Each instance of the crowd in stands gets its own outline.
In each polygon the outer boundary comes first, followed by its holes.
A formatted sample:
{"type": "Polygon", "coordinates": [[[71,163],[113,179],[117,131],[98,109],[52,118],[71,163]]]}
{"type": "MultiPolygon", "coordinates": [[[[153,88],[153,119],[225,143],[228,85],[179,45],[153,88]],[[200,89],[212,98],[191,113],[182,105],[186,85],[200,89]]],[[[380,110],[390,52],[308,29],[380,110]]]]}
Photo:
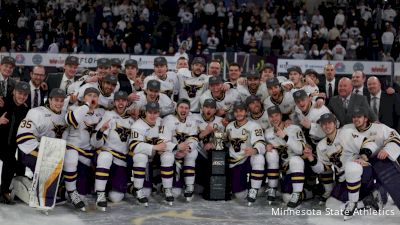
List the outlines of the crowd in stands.
{"type": "Polygon", "coordinates": [[[302,1],[294,0],[235,1],[219,0],[194,0],[178,1],[174,0],[154,1],[124,0],[113,1],[107,0],[42,0],[22,1],[4,0],[1,5],[0,18],[1,25],[0,36],[1,52],[39,52],[62,53],[123,53],[149,55],[172,55],[190,57],[202,56],[222,51],[231,52],[246,52],[257,55],[299,59],[370,60],[397,60],[400,52],[400,32],[397,5],[398,1],[392,0],[379,1],[375,0],[355,1],[351,0],[323,1],[310,12],[302,1]]]}

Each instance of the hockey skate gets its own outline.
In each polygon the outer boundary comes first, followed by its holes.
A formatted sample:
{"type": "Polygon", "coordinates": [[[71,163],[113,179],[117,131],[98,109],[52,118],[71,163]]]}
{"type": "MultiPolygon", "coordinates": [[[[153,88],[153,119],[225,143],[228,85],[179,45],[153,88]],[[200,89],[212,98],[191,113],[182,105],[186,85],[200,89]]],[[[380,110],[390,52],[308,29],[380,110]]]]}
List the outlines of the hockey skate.
{"type": "Polygon", "coordinates": [[[248,205],[249,206],[250,206],[256,201],[257,193],[258,192],[257,189],[253,188],[252,188],[250,189],[249,189],[247,197],[248,205]]]}
{"type": "Polygon", "coordinates": [[[139,203],[140,204],[145,206],[146,208],[148,205],[148,198],[146,197],[144,192],[143,189],[138,189],[136,192],[136,197],[139,203]]]}
{"type": "Polygon", "coordinates": [[[16,203],[13,200],[13,196],[12,198],[11,193],[1,193],[0,198],[0,203],[2,203],[8,205],[13,205],[16,203]]]}
{"type": "Polygon", "coordinates": [[[75,189],[74,191],[68,192],[69,199],[70,199],[75,208],[80,210],[84,212],[86,211],[85,204],[81,199],[80,195],[79,194],[75,189]]]}
{"type": "Polygon", "coordinates": [[[383,202],[381,194],[379,190],[375,189],[374,191],[367,196],[362,200],[365,206],[365,207],[369,208],[373,208],[374,210],[378,211],[381,209],[383,209],[383,202]]]}
{"type": "Polygon", "coordinates": [[[171,206],[173,205],[174,199],[172,192],[172,189],[170,188],[165,188],[164,191],[165,201],[171,206]]]}
{"type": "Polygon", "coordinates": [[[354,212],[356,209],[357,205],[358,204],[354,202],[350,202],[350,201],[346,203],[345,208],[343,212],[344,217],[344,221],[349,220],[353,217],[354,212]]]}
{"type": "Polygon", "coordinates": [[[287,207],[292,208],[294,208],[298,207],[301,203],[301,193],[297,192],[293,192],[291,195],[289,202],[287,203],[287,207]]]}
{"type": "Polygon", "coordinates": [[[324,192],[321,196],[320,198],[319,205],[321,205],[321,206],[326,204],[327,199],[330,197],[331,193],[332,192],[324,192]]]}
{"type": "Polygon", "coordinates": [[[268,204],[271,205],[276,199],[276,188],[269,188],[268,190],[267,188],[266,194],[267,192],[267,196],[268,204]]]}
{"type": "Polygon", "coordinates": [[[187,185],[184,192],[184,197],[185,197],[187,202],[189,202],[193,199],[194,189],[194,185],[187,185]]]}
{"type": "Polygon", "coordinates": [[[107,207],[107,203],[106,194],[107,193],[98,191],[97,193],[96,206],[98,210],[105,212],[107,207]]]}

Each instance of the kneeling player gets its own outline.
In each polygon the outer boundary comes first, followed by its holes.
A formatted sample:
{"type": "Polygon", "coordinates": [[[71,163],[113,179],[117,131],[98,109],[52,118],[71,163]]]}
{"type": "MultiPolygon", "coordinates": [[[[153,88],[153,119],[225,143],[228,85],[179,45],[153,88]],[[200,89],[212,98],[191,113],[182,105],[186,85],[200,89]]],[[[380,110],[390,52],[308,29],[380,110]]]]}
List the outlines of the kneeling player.
{"type": "Polygon", "coordinates": [[[110,200],[114,202],[118,202],[122,200],[127,187],[127,167],[126,157],[128,150],[129,139],[131,134],[131,127],[134,122],[132,118],[125,114],[125,112],[128,102],[128,96],[126,92],[119,91],[114,94],[114,111],[107,111],[96,128],[97,132],[91,136],[94,147],[100,148],[98,152],[95,179],[95,189],[97,193],[97,197],[96,204],[98,209],[102,211],[106,211],[107,204],[106,193],[106,185],[108,181],[110,181],[111,190],[109,193],[110,200]]]}
{"type": "Polygon", "coordinates": [[[267,143],[267,149],[266,158],[268,166],[267,171],[269,189],[267,198],[269,202],[275,201],[276,195],[276,189],[279,181],[280,169],[283,169],[286,173],[284,185],[282,189],[284,193],[291,193],[290,199],[287,204],[287,207],[294,208],[300,205],[302,200],[301,195],[303,189],[305,177],[304,176],[304,161],[301,157],[305,143],[305,139],[301,128],[296,125],[290,125],[286,126],[282,119],[282,114],[278,106],[273,106],[267,109],[267,111],[272,127],[266,130],[265,135],[267,143]]]}
{"type": "MultiPolygon", "coordinates": [[[[364,136],[348,128],[336,129],[337,121],[335,116],[329,112],[320,117],[319,122],[326,136],[317,144],[317,157],[313,157],[311,149],[307,149],[303,152],[312,166],[313,171],[319,174],[325,171],[333,169],[330,167],[334,166],[338,182],[334,188],[331,198],[335,198],[343,202],[347,202],[343,213],[345,220],[351,219],[357,206],[363,208],[363,202],[359,200],[361,194],[361,199],[367,196],[372,190],[373,186],[372,169],[367,162],[369,157],[377,150],[377,145],[369,140],[364,136]]],[[[329,198],[326,202],[330,202],[329,198]]]]}
{"type": "Polygon", "coordinates": [[[245,191],[247,188],[247,174],[250,173],[250,179],[251,187],[248,191],[247,196],[248,206],[255,202],[258,190],[261,186],[262,181],[264,178],[264,172],[265,160],[263,155],[265,154],[265,144],[263,131],[260,125],[247,119],[247,108],[245,104],[241,102],[236,102],[234,105],[234,114],[235,120],[226,126],[227,138],[230,144],[229,148],[231,180],[232,184],[232,192],[239,198],[239,193],[245,191]]]}
{"type": "Polygon", "coordinates": [[[64,170],[64,180],[68,194],[75,208],[85,211],[85,204],[81,199],[81,195],[86,195],[91,193],[94,177],[91,167],[94,154],[91,143],[89,141],[94,131],[96,126],[99,122],[104,114],[104,110],[96,107],[98,107],[98,103],[99,91],[94,88],[90,87],[85,90],[83,100],[84,104],[80,106],[72,106],[66,115],[66,121],[69,126],[69,130],[67,140],[67,149],[65,155],[63,172],[64,170]]]}
{"type": "Polygon", "coordinates": [[[158,103],[154,102],[148,102],[145,107],[145,117],[137,120],[132,127],[132,140],[130,143],[130,149],[133,153],[133,173],[134,175],[133,180],[136,191],[136,195],[138,202],[148,206],[148,199],[143,189],[145,180],[150,181],[145,177],[152,177],[152,174],[146,174],[146,169],[150,167],[149,162],[151,163],[156,154],[159,155],[161,163],[161,175],[163,187],[164,189],[165,199],[171,206],[175,198],[172,196],[172,185],[174,157],[173,153],[171,151],[167,151],[167,146],[165,142],[159,138],[159,132],[161,123],[160,112],[160,107],[158,103]]]}

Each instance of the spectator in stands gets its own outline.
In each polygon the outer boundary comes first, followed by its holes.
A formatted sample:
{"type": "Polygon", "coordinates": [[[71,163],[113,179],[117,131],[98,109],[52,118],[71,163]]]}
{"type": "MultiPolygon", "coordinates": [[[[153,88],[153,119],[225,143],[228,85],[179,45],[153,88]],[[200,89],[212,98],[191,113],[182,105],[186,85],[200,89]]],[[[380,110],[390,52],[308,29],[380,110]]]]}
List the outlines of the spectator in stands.
{"type": "Polygon", "coordinates": [[[381,40],[383,48],[383,52],[386,54],[390,53],[391,51],[394,40],[394,35],[390,27],[387,27],[385,32],[382,35],[381,40]]]}
{"type": "Polygon", "coordinates": [[[339,28],[338,29],[342,28],[345,24],[345,17],[342,9],[339,9],[337,15],[335,16],[334,23],[335,27],[339,28]]]}
{"type": "Polygon", "coordinates": [[[344,47],[342,46],[340,40],[339,42],[338,40],[336,45],[332,50],[333,60],[344,60],[344,59],[346,55],[346,51],[344,47]]]}
{"type": "Polygon", "coordinates": [[[321,15],[319,10],[316,10],[314,15],[312,17],[311,24],[313,29],[319,28],[322,22],[323,23],[324,21],[324,17],[321,15]]]}

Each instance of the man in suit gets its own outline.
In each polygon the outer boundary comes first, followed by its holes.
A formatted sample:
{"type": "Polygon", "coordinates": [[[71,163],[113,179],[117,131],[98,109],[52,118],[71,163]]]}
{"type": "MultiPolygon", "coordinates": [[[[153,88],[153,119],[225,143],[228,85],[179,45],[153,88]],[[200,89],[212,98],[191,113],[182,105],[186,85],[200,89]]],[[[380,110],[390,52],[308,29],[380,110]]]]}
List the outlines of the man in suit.
{"type": "Polygon", "coordinates": [[[44,82],[45,78],[45,70],[44,66],[40,65],[36,65],[33,69],[30,75],[31,78],[29,82],[30,88],[30,94],[26,102],[29,108],[34,108],[39,106],[43,106],[45,102],[45,99],[47,99],[47,89],[43,87],[42,83],[44,82]]]}
{"type": "Polygon", "coordinates": [[[372,122],[376,121],[378,116],[374,113],[369,105],[366,97],[361,95],[356,94],[352,92],[353,88],[351,80],[346,77],[344,77],[339,80],[338,89],[338,95],[331,98],[329,102],[328,107],[335,115],[340,123],[340,127],[346,124],[352,123],[352,114],[355,108],[359,108],[362,107],[368,110],[368,114],[372,122]]]}
{"type": "Polygon", "coordinates": [[[365,96],[368,96],[369,94],[368,90],[364,85],[366,81],[366,77],[364,73],[361,71],[355,71],[352,75],[351,82],[352,80],[353,89],[353,93],[365,96]]]}
{"type": "Polygon", "coordinates": [[[49,74],[46,81],[48,88],[49,93],[52,89],[57,88],[67,91],[68,87],[74,82],[78,79],[76,76],[78,65],[79,67],[79,58],[74,56],[68,56],[65,61],[64,68],[64,73],[49,74]]]}
{"type": "Polygon", "coordinates": [[[2,58],[0,68],[0,107],[4,106],[4,98],[11,94],[17,82],[12,78],[11,77],[13,71],[15,67],[15,59],[11,57],[7,56],[6,56],[2,58]]]}
{"type": "Polygon", "coordinates": [[[120,84],[121,85],[120,90],[127,92],[129,96],[132,92],[137,92],[142,90],[142,81],[139,76],[138,73],[138,65],[137,61],[133,59],[130,59],[125,61],[125,74],[118,74],[118,80],[120,84]]]}
{"type": "Polygon", "coordinates": [[[400,112],[400,95],[396,93],[390,95],[385,92],[381,90],[381,84],[378,78],[374,76],[368,78],[367,83],[368,90],[370,94],[367,97],[370,105],[372,109],[378,116],[378,121],[400,132],[399,122],[400,112]]]}
{"type": "Polygon", "coordinates": [[[328,104],[331,97],[338,95],[338,79],[335,78],[336,74],[336,71],[334,65],[330,64],[326,64],[324,68],[324,78],[320,79],[320,81],[318,85],[319,91],[321,93],[325,93],[326,99],[326,103],[328,104]]]}

